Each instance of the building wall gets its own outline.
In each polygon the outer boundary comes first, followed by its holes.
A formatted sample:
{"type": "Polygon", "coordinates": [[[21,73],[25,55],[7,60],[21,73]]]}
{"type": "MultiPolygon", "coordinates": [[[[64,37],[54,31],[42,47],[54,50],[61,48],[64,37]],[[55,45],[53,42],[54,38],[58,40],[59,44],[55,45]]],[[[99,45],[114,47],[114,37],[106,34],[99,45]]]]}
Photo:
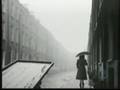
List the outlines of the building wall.
{"type": "Polygon", "coordinates": [[[6,52],[7,42],[7,0],[3,0],[5,1],[2,1],[2,8],[3,6],[2,11],[2,28],[3,30],[2,39],[3,37],[2,42],[2,46],[3,54],[3,58],[2,67],[6,66],[5,65],[6,54],[5,50],[6,52]]]}
{"type": "Polygon", "coordinates": [[[118,22],[119,16],[119,7],[120,3],[119,0],[110,0],[112,1],[106,0],[93,0],[92,7],[91,20],[90,24],[89,39],[88,49],[91,53],[91,55],[89,57],[89,67],[90,71],[94,73],[95,75],[94,79],[100,84],[100,82],[104,84],[98,85],[98,86],[110,88],[117,88],[118,86],[118,62],[120,57],[118,55],[120,52],[118,49],[118,42],[119,34],[118,36],[119,24],[119,20],[118,22]]]}
{"type": "MultiPolygon", "coordinates": [[[[3,68],[14,61],[19,59],[28,60],[44,60],[48,61],[49,60],[54,62],[57,67],[55,67],[61,69],[61,66],[66,66],[66,64],[67,62],[63,64],[64,61],[70,58],[68,54],[70,53],[53,37],[53,36],[45,27],[41,25],[37,19],[31,14],[27,8],[20,3],[19,2],[18,0],[2,0],[2,25],[3,30],[2,47],[3,54],[2,63],[2,68],[3,68]]],[[[63,67],[62,69],[64,70],[65,68],[63,67]]]]}

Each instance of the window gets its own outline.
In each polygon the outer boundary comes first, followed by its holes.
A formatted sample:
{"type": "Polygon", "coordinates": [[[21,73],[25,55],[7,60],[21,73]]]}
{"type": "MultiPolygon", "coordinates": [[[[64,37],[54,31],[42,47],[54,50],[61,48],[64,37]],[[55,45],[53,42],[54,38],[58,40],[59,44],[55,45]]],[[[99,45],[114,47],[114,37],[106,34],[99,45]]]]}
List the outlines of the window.
{"type": "MultiPolygon", "coordinates": [[[[6,29],[5,31],[6,27],[4,22],[2,22],[2,27],[3,39],[6,39],[6,29]]],[[[3,17],[2,19],[4,19],[3,17]]]]}
{"type": "Polygon", "coordinates": [[[12,39],[11,39],[14,43],[15,32],[14,27],[12,27],[11,30],[12,35],[12,39]]]}
{"type": "Polygon", "coordinates": [[[5,51],[2,51],[2,68],[6,67],[5,66],[5,51]]]}

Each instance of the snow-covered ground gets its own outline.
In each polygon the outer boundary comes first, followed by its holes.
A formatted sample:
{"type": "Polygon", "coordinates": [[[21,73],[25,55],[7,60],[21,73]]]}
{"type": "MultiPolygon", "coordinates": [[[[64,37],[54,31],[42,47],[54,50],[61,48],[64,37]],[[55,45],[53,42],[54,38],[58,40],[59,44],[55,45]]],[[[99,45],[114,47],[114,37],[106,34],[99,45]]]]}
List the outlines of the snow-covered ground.
{"type": "MultiPolygon", "coordinates": [[[[81,81],[77,80],[76,79],[76,75],[77,71],[70,71],[68,72],[63,72],[52,75],[49,76],[49,74],[44,77],[46,78],[43,79],[41,87],[44,88],[79,88],[79,82],[81,81]]],[[[86,80],[85,83],[85,88],[90,88],[88,82],[88,80],[86,80]]]]}

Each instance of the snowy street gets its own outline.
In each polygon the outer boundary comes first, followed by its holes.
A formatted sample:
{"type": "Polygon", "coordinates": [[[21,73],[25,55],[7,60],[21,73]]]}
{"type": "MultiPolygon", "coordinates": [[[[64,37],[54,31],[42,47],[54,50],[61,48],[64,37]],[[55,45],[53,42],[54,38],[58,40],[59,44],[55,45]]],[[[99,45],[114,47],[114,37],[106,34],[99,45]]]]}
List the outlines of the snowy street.
{"type": "MultiPolygon", "coordinates": [[[[41,87],[44,88],[79,88],[79,80],[76,80],[76,73],[78,72],[74,71],[70,71],[72,72],[65,72],[54,74],[56,75],[49,76],[49,79],[47,75],[46,76],[43,80],[42,83],[41,87]]],[[[86,80],[85,83],[85,88],[90,88],[88,84],[88,80],[86,80]]]]}

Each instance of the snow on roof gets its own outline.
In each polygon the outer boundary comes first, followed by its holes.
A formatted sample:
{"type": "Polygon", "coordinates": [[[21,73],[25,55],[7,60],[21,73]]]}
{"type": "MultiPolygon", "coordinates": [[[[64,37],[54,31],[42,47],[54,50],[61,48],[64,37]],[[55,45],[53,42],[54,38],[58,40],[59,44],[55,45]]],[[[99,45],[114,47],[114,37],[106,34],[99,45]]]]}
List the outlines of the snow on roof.
{"type": "Polygon", "coordinates": [[[51,64],[49,63],[37,63],[21,62],[16,62],[16,63],[12,65],[8,68],[2,71],[2,88],[33,88],[37,83],[43,76],[51,66],[51,64]]]}

